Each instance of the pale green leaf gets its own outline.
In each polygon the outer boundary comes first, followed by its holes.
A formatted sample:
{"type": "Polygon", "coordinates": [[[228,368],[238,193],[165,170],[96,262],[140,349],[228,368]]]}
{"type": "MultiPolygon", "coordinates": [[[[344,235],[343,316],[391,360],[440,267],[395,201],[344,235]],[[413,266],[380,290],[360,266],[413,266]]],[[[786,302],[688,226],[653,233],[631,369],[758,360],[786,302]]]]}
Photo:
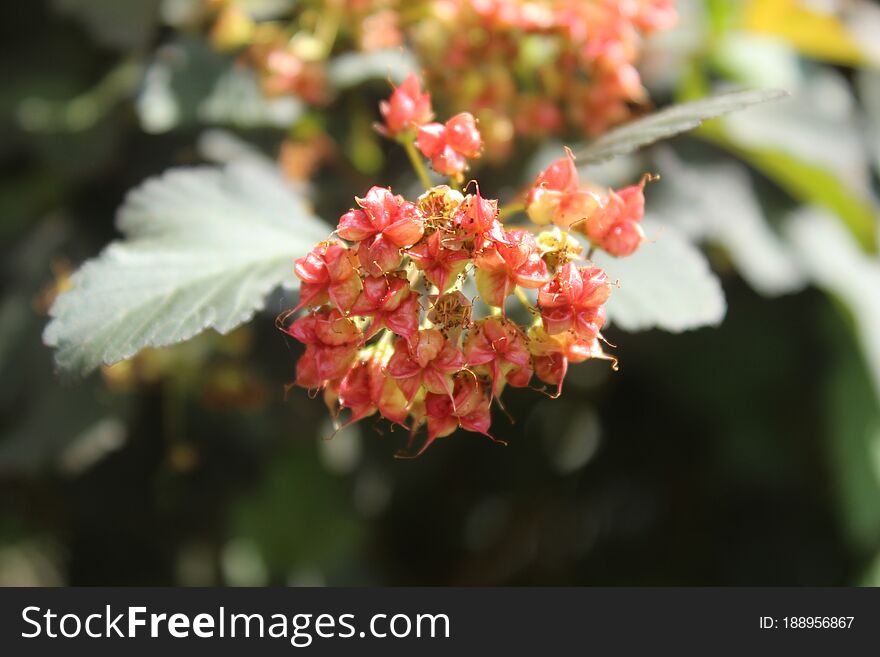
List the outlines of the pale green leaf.
{"type": "Polygon", "coordinates": [[[608,132],[583,148],[575,151],[580,163],[599,162],[632,152],[639,148],[655,142],[696,128],[704,121],[758,104],[779,99],[787,96],[787,92],[776,89],[760,89],[735,91],[673,106],[623,125],[608,132]]]}
{"type": "Polygon", "coordinates": [[[593,259],[607,271],[610,280],[619,282],[619,287],[614,289],[606,307],[610,321],[628,331],[656,328],[677,332],[721,323],[726,311],[726,302],[719,282],[702,253],[675,228],[647,217],[643,224],[647,239],[632,256],[624,258],[614,258],[598,251],[593,259]]]}
{"type": "Polygon", "coordinates": [[[65,370],[88,372],[97,366],[129,358],[143,348],[164,346],[186,340],[210,327],[223,334],[251,318],[256,310],[263,308],[267,294],[280,284],[294,285],[293,260],[307,252],[314,243],[326,238],[331,228],[313,216],[302,199],[277,176],[254,164],[241,163],[222,168],[175,169],[148,181],[130,193],[118,215],[118,227],[126,239],[111,244],[99,257],[86,263],[72,278],[73,289],[59,296],[51,310],[52,320],[44,332],[44,342],[57,348],[56,363],[65,370]]]}
{"type": "Polygon", "coordinates": [[[269,99],[261,91],[254,71],[236,66],[232,58],[212,50],[203,42],[187,38],[160,47],[146,71],[141,89],[136,101],[136,108],[143,130],[152,133],[160,133],[194,124],[222,125],[248,129],[262,127],[287,128],[301,116],[304,110],[303,102],[292,95],[269,99]]]}
{"type": "Polygon", "coordinates": [[[328,80],[335,89],[344,89],[356,86],[370,79],[388,80],[396,84],[400,83],[412,72],[417,72],[419,68],[418,62],[410,50],[394,49],[385,49],[366,53],[352,52],[341,54],[333,58],[328,64],[328,80]]]}
{"type": "Polygon", "coordinates": [[[866,251],[874,252],[877,248],[877,206],[870,185],[867,151],[864,137],[858,129],[861,119],[858,115],[847,82],[839,75],[826,70],[807,79],[800,89],[796,90],[791,101],[774,108],[759,108],[752,112],[727,118],[724,122],[703,126],[699,132],[700,136],[732,152],[777,184],[794,198],[804,203],[823,207],[835,213],[846,225],[866,251]]]}
{"type": "Polygon", "coordinates": [[[790,249],[769,225],[744,165],[730,162],[697,165],[678,158],[671,148],[664,148],[656,153],[655,161],[663,177],[662,183],[651,190],[651,207],[683,230],[694,240],[707,240],[723,246],[742,277],[758,292],[766,296],[774,296],[800,290],[804,285],[804,276],[790,249]]]}
{"type": "Polygon", "coordinates": [[[865,108],[865,113],[868,120],[869,146],[874,167],[880,172],[880,72],[874,71],[860,71],[856,78],[861,98],[865,108]]]}

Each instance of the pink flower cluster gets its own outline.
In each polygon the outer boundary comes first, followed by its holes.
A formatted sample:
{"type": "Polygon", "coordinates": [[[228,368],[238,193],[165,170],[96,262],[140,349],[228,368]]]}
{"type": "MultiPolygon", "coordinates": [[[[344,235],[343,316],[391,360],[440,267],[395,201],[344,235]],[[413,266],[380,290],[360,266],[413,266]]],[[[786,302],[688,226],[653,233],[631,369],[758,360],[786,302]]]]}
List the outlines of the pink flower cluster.
{"type": "Polygon", "coordinates": [[[648,100],[637,67],[646,36],[671,28],[677,20],[674,0],[443,0],[426,4],[427,17],[406,31],[424,63],[431,86],[444,97],[473,111],[486,125],[488,155],[503,157],[508,151],[513,134],[539,137],[573,128],[596,135],[629,118],[634,108],[648,100]]]}
{"type": "MultiPolygon", "coordinates": [[[[484,156],[496,161],[510,155],[514,135],[536,138],[573,131],[597,135],[626,120],[646,105],[647,95],[637,67],[649,35],[671,28],[677,20],[675,0],[406,0],[326,0],[319,11],[310,3],[294,3],[280,20],[254,20],[241,0],[203,0],[212,43],[220,49],[241,52],[241,62],[253,68],[266,95],[293,94],[311,105],[323,106],[338,98],[327,69],[332,53],[407,48],[413,51],[443,106],[452,113],[465,109],[481,120],[484,156]],[[327,25],[340,20],[339,29],[315,30],[316,14],[328,13],[327,25]]],[[[463,170],[463,159],[473,159],[478,152],[467,137],[473,118],[455,118],[450,125],[430,124],[430,104],[407,84],[381,108],[391,136],[412,127],[411,116],[416,116],[415,126],[426,125],[422,151],[440,173],[454,177],[463,170]]]]}
{"type": "Polygon", "coordinates": [[[411,139],[415,130],[415,146],[430,162],[433,170],[460,182],[467,167],[467,160],[480,158],[483,142],[475,118],[468,111],[457,114],[444,123],[432,122],[433,114],[430,94],[422,92],[419,79],[411,73],[404,82],[393,91],[389,100],[380,102],[380,110],[385,124],[375,126],[379,132],[405,142],[411,139]]]}
{"type": "MultiPolygon", "coordinates": [[[[602,349],[605,304],[613,288],[604,270],[581,257],[582,248],[568,230],[581,230],[594,246],[617,256],[631,254],[643,236],[639,224],[644,209],[643,182],[604,196],[581,184],[570,153],[542,172],[528,190],[526,212],[538,224],[556,224],[537,233],[524,227],[508,228],[499,221],[498,200],[483,197],[477,186],[468,194],[446,185],[432,186],[414,200],[408,200],[386,188],[374,186],[340,217],[333,235],[295,263],[295,272],[301,282],[299,306],[280,318],[280,328],[306,346],[296,368],[296,385],[321,391],[336,417],[346,408],[352,422],[376,414],[410,430],[410,447],[419,428],[426,427],[427,438],[415,452],[416,456],[438,439],[460,428],[490,437],[491,407],[507,387],[529,387],[535,378],[561,392],[569,364],[593,358],[611,359],[602,349]],[[515,299],[526,311],[507,311],[515,299]],[[475,316],[475,307],[490,310],[481,317],[475,316]],[[305,309],[304,315],[289,323],[288,318],[305,309]]],[[[435,152],[422,141],[426,133],[465,158],[478,151],[479,133],[470,121],[456,116],[445,124],[431,123],[430,99],[411,77],[381,107],[385,133],[412,147],[417,140],[422,151],[435,152]]]]}
{"type": "Polygon", "coordinates": [[[644,233],[640,224],[645,208],[644,188],[646,183],[657,178],[647,173],[638,184],[603,194],[592,186],[581,187],[573,156],[569,152],[566,156],[554,162],[537,177],[529,192],[526,203],[526,210],[531,220],[540,225],[553,223],[565,230],[574,230],[585,235],[595,247],[600,248],[617,257],[627,256],[633,253],[644,239],[644,233]]]}

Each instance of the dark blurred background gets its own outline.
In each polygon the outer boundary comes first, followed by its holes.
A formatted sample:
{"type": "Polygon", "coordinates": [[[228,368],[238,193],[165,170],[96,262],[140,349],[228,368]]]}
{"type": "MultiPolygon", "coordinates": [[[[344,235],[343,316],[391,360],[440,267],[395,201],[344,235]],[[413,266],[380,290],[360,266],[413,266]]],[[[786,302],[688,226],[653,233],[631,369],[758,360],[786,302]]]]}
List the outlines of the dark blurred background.
{"type": "MultiPolygon", "coordinates": [[[[279,292],[270,299],[269,312],[228,336],[206,335],[171,349],[149,352],[81,380],[60,376],[40,338],[48,306],[72,269],[116,237],[112,219],[127,190],[172,165],[200,162],[197,124],[156,135],[143,131],[134,107],[106,76],[166,39],[171,28],[157,24],[145,32],[104,38],[67,3],[27,2],[5,8],[0,102],[0,200],[3,280],[0,319],[0,584],[89,585],[97,584],[612,585],[841,585],[878,583],[874,561],[880,547],[880,427],[870,371],[853,331],[853,315],[837,298],[810,287],[772,299],[754,292],[720,248],[705,244],[727,296],[728,312],[721,326],[680,333],[607,331],[622,365],[615,374],[603,362],[574,366],[558,401],[528,390],[508,390],[504,399],[516,422],[496,411],[494,434],[510,442],[506,449],[461,431],[411,462],[392,458],[406,437],[371,418],[327,441],[331,431],[324,405],[297,389],[284,398],[284,384],[292,379],[298,349],[274,328],[271,314],[289,305],[279,292]]],[[[749,172],[767,204],[793,202],[760,172],[749,172]]],[[[330,217],[358,190],[356,181],[325,203],[330,217]]],[[[250,142],[277,148],[277,131],[247,130],[250,142]]],[[[698,157],[719,155],[709,147],[682,142],[675,148],[698,157]]],[[[833,61],[819,65],[852,81],[852,69],[833,61]]],[[[332,166],[314,175],[330,188],[339,183],[332,166]]],[[[368,108],[388,88],[379,85],[364,92],[368,108]]],[[[392,168],[399,156],[389,148],[383,153],[392,168]]]]}

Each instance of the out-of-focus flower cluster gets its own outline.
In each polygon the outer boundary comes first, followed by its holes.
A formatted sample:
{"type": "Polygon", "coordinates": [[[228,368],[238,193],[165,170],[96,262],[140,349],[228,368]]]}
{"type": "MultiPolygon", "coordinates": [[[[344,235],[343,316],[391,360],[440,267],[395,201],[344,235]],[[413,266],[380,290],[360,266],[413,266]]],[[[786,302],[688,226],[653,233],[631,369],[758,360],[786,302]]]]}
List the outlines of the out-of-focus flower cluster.
{"type": "Polygon", "coordinates": [[[236,0],[205,0],[211,12],[211,40],[222,49],[241,49],[243,59],[257,71],[266,94],[296,94],[312,104],[328,101],[325,64],[332,51],[346,48],[367,51],[408,45],[416,52],[431,87],[449,111],[470,111],[481,120],[486,155],[494,159],[509,154],[514,134],[536,138],[568,131],[597,135],[630,117],[632,110],[648,101],[636,67],[647,35],[671,27],[677,19],[674,0],[396,0],[327,0],[297,3],[289,20],[256,23],[236,0]]]}
{"type": "MultiPolygon", "coordinates": [[[[299,305],[278,319],[280,328],[306,346],[297,366],[296,385],[320,391],[335,415],[347,408],[351,422],[376,414],[411,431],[410,446],[418,428],[427,426],[427,438],[417,453],[460,427],[490,437],[491,403],[500,398],[506,386],[528,387],[534,378],[561,391],[569,364],[596,358],[612,359],[603,352],[601,331],[606,319],[604,305],[613,287],[604,271],[582,257],[582,248],[568,231],[580,230],[594,245],[615,255],[631,254],[643,237],[638,224],[644,210],[643,184],[605,194],[581,187],[572,156],[568,154],[539,175],[529,189],[526,213],[539,224],[556,224],[536,234],[526,227],[506,228],[499,219],[498,200],[484,198],[475,184],[470,194],[447,185],[434,185],[412,201],[376,185],[341,216],[334,234],[294,264],[301,283],[299,305]],[[516,323],[507,306],[515,301],[525,307],[526,324],[516,323]],[[476,317],[473,301],[465,293],[473,289],[490,312],[476,317]]],[[[415,144],[442,174],[450,161],[462,162],[455,179],[463,172],[468,157],[478,156],[483,140],[470,114],[457,115],[444,124],[434,123],[430,99],[413,76],[381,106],[384,132],[412,149],[415,144]],[[455,153],[439,157],[435,140],[455,153]]]]}
{"type": "Polygon", "coordinates": [[[443,0],[426,3],[426,16],[413,25],[409,33],[424,65],[430,88],[450,102],[453,109],[468,108],[482,120],[489,156],[502,157],[509,152],[513,135],[539,137],[571,130],[596,135],[629,117],[633,107],[645,103],[647,97],[636,67],[646,35],[671,27],[676,21],[675,0],[443,0]]]}

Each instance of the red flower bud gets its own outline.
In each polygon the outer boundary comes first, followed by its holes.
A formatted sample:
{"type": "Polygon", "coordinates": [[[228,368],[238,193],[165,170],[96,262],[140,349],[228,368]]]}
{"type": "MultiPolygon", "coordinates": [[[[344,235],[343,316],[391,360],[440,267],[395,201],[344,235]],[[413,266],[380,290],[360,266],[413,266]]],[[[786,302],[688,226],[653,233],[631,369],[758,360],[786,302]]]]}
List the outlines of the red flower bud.
{"type": "Polygon", "coordinates": [[[472,114],[465,112],[454,115],[445,123],[445,133],[446,143],[457,152],[469,159],[479,158],[482,145],[482,138],[476,126],[476,121],[472,114]]]}
{"type": "Polygon", "coordinates": [[[294,312],[305,306],[315,306],[323,304],[329,300],[341,310],[347,310],[353,304],[361,289],[361,282],[356,269],[357,260],[354,252],[337,241],[327,241],[318,245],[308,255],[295,261],[295,272],[302,282],[300,288],[300,302],[294,312]]]}
{"type": "Polygon", "coordinates": [[[644,234],[639,223],[644,215],[645,208],[644,185],[653,178],[649,175],[645,175],[639,184],[630,186],[617,191],[611,191],[605,205],[594,213],[584,224],[582,230],[592,242],[612,255],[620,257],[629,255],[635,251],[644,238],[644,234]]]}
{"type": "Polygon", "coordinates": [[[466,159],[474,159],[480,156],[482,141],[473,116],[468,113],[462,113],[455,116],[444,125],[437,123],[431,123],[419,127],[416,145],[423,155],[429,159],[435,171],[443,175],[459,177],[466,167],[466,159]]]}
{"type": "Polygon", "coordinates": [[[379,102],[380,111],[385,121],[385,132],[390,136],[395,136],[400,133],[428,122],[433,118],[430,94],[422,92],[420,83],[416,75],[411,73],[403,83],[393,91],[388,101],[379,102]]]}
{"type": "Polygon", "coordinates": [[[562,385],[570,363],[579,363],[591,358],[596,358],[612,360],[614,369],[616,369],[617,360],[604,354],[598,339],[586,340],[579,337],[572,332],[567,332],[556,335],[550,335],[539,324],[529,330],[529,350],[533,356],[534,372],[537,377],[546,383],[557,386],[557,393],[553,396],[558,397],[562,391],[562,385]]]}

